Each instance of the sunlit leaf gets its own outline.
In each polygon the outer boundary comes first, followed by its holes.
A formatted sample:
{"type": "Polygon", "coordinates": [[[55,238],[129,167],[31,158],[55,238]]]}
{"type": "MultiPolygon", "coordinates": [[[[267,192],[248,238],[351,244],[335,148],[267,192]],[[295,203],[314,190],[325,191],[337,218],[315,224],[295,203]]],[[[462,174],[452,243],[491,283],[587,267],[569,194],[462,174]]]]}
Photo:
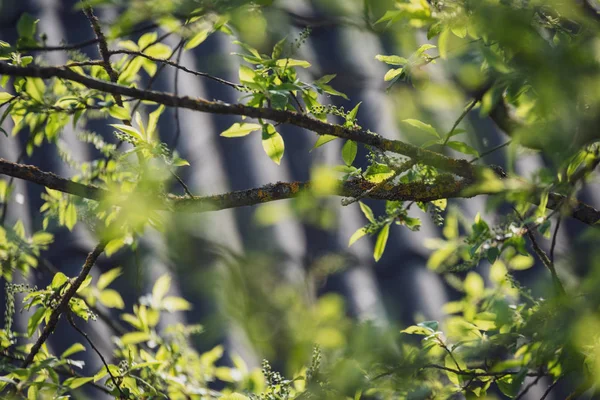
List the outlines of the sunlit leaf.
{"type": "Polygon", "coordinates": [[[378,235],[376,241],[373,254],[375,261],[379,261],[383,254],[388,240],[389,234],[389,229],[390,225],[386,224],[381,230],[378,235]]]}
{"type": "Polygon", "coordinates": [[[262,126],[258,124],[248,123],[234,123],[232,126],[223,132],[222,132],[220,136],[227,137],[242,137],[247,135],[254,131],[261,130],[262,126]]]}
{"type": "Polygon", "coordinates": [[[272,124],[267,124],[263,129],[262,138],[262,142],[263,148],[266,154],[278,165],[279,165],[284,153],[284,148],[285,148],[283,139],[272,124]]]}

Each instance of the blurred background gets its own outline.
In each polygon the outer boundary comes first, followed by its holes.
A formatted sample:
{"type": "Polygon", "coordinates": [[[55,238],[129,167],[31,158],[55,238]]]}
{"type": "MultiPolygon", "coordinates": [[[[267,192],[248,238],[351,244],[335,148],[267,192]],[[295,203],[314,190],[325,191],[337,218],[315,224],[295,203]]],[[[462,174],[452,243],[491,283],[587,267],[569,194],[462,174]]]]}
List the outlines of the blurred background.
{"type": "MultiPolygon", "coordinates": [[[[173,277],[172,292],[193,303],[193,311],[170,314],[163,324],[179,321],[204,326],[204,334],[195,337],[195,345],[201,352],[223,343],[228,355],[239,354],[252,369],[265,357],[284,372],[295,372],[305,361],[316,341],[324,348],[344,346],[353,336],[348,334],[352,320],[369,321],[378,329],[398,329],[419,320],[444,320],[442,305],[460,295],[445,279],[426,266],[430,250],[425,247],[426,240],[440,236],[440,229],[422,212],[422,230],[413,233],[402,227],[393,228],[382,260],[373,262],[373,238],[364,238],[348,248],[348,238],[366,222],[357,205],[341,206],[339,198],[320,200],[303,213],[285,213],[292,201],[196,215],[174,215],[166,235],[148,230],[136,252],[122,251],[109,259],[102,258],[94,275],[121,265],[126,274],[112,285],[124,295],[127,307],[150,290],[157,278],[166,273],[173,277]]],[[[380,31],[364,21],[360,2],[341,0],[278,0],[266,13],[243,11],[234,15],[233,24],[248,43],[266,52],[282,37],[296,38],[308,26],[312,31],[296,57],[310,61],[312,68],[302,72],[308,82],[330,73],[338,75],[330,84],[352,100],[329,97],[326,101],[349,110],[362,100],[358,118],[360,125],[384,136],[418,142],[419,138],[399,121],[416,117],[449,130],[471,97],[442,63],[427,66],[428,82],[416,88],[399,83],[390,91],[383,79],[388,67],[374,58],[378,54],[410,55],[428,37],[398,27],[380,31]]],[[[218,135],[239,119],[181,110],[168,109],[159,122],[160,139],[176,149],[192,165],[179,172],[194,194],[206,195],[256,187],[277,181],[308,180],[313,169],[323,164],[341,164],[339,140],[311,151],[317,135],[291,126],[280,126],[287,150],[279,167],[264,155],[258,135],[231,140],[218,135]]],[[[76,43],[95,37],[86,18],[76,7],[75,0],[0,0],[0,40],[16,41],[16,21],[24,11],[40,19],[37,31],[46,33],[49,44],[76,43]]],[[[217,31],[192,52],[184,52],[180,61],[184,66],[238,83],[239,58],[230,54],[239,50],[231,37],[217,31]]],[[[182,73],[166,67],[153,84],[153,89],[233,103],[238,102],[243,94],[219,83],[182,73]]],[[[56,230],[56,243],[44,256],[69,276],[76,274],[96,238],[81,222],[73,231],[56,230]]],[[[26,131],[14,137],[0,136],[0,157],[29,164],[68,177],[75,172],[61,159],[56,146],[45,144],[29,157],[23,154],[26,131]]],[[[6,225],[21,219],[29,233],[42,226],[40,187],[17,180],[13,199],[7,207],[6,225]]],[[[482,152],[504,143],[508,138],[489,120],[472,111],[462,124],[469,127],[471,145],[482,152]]],[[[70,123],[59,141],[59,148],[68,149],[77,162],[99,157],[92,147],[80,142],[70,123]]],[[[565,220],[561,227],[558,254],[583,245],[569,239],[583,228],[577,221],[565,220]]],[[[514,275],[535,290],[550,282],[542,264],[534,267],[514,275]]],[[[479,212],[486,215],[486,197],[451,201],[449,207],[461,208],[469,219],[479,212]]],[[[522,153],[516,162],[518,173],[527,176],[546,162],[538,153],[522,153]]],[[[106,349],[111,349],[111,332],[101,320],[85,326],[95,342],[106,349]]],[[[63,323],[49,343],[58,353],[73,342],[73,332],[63,323]]],[[[579,199],[598,208],[600,204],[599,185],[588,185],[579,199]]],[[[117,141],[104,122],[89,120],[87,126],[110,142],[117,141]]],[[[120,16],[119,7],[101,7],[95,13],[106,23],[120,16]]],[[[585,252],[579,252],[581,259],[568,259],[569,269],[576,274],[585,272],[585,252]]],[[[44,54],[49,65],[62,65],[68,58],[62,51],[44,54]]],[[[373,20],[377,20],[392,1],[372,1],[373,20]]],[[[485,163],[506,165],[503,149],[483,158],[485,163]]],[[[525,397],[538,400],[548,384],[543,378],[525,397]]],[[[90,371],[97,371],[102,364],[90,351],[83,356],[90,371]]],[[[43,287],[49,278],[37,269],[29,282],[43,287]]],[[[96,45],[81,50],[92,58],[99,58],[96,45]]],[[[383,212],[384,203],[366,201],[377,214],[383,212]]],[[[16,323],[26,326],[27,314],[16,315],[16,323]]],[[[179,38],[169,37],[164,42],[175,48],[179,38]]],[[[364,150],[359,149],[358,165],[366,163],[364,150]]],[[[547,398],[564,398],[560,388],[547,398]]],[[[486,277],[486,265],[481,264],[477,271],[486,277]]],[[[7,118],[4,127],[10,133],[11,121],[7,118]]],[[[173,192],[182,192],[173,184],[173,192]]]]}

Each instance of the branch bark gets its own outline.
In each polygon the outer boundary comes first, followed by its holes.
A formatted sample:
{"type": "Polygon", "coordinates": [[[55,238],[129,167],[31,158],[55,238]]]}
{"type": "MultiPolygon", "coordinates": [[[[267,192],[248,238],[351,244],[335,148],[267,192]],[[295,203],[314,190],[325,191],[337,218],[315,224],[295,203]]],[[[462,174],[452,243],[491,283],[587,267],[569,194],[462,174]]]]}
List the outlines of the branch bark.
{"type": "Polygon", "coordinates": [[[414,159],[422,163],[469,179],[473,178],[476,168],[464,159],[455,159],[397,140],[391,140],[359,128],[351,128],[320,121],[307,115],[291,111],[277,110],[266,108],[251,107],[240,104],[230,104],[218,101],[209,101],[199,98],[179,97],[169,93],[133,88],[120,85],[82,75],[65,67],[41,67],[33,66],[21,67],[0,63],[0,75],[28,77],[37,77],[43,79],[48,79],[56,77],[80,83],[88,88],[98,90],[115,95],[127,96],[141,100],[149,101],[171,107],[177,107],[215,114],[244,116],[254,118],[261,118],[284,124],[291,124],[314,132],[320,135],[330,135],[358,142],[387,151],[403,155],[414,159]]]}
{"type": "MultiPolygon", "coordinates": [[[[183,197],[168,194],[163,202],[164,209],[179,212],[205,212],[256,205],[273,201],[293,198],[304,190],[310,189],[310,182],[278,182],[257,188],[235,191],[216,195],[183,197]]],[[[381,200],[418,201],[424,202],[446,198],[464,198],[463,191],[471,182],[467,180],[442,179],[431,184],[416,182],[401,184],[388,183],[380,185],[361,179],[354,179],[340,183],[332,195],[357,198],[364,197],[381,200]]],[[[93,185],[86,185],[63,178],[52,173],[43,171],[34,166],[14,163],[0,158],[0,174],[11,176],[41,185],[54,190],[98,201],[113,193],[93,185]]],[[[570,204],[571,216],[589,225],[593,225],[600,221],[600,211],[584,203],[576,201],[570,204]]],[[[552,210],[564,204],[564,196],[554,193],[550,193],[547,207],[552,210]]],[[[487,192],[473,193],[468,197],[487,193],[487,192]]]]}

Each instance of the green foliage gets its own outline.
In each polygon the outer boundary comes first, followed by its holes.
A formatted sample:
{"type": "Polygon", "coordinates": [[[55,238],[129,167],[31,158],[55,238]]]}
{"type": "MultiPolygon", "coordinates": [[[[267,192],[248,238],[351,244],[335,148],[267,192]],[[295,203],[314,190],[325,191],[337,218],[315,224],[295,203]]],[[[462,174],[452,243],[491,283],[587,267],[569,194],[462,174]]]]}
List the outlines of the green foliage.
{"type": "MultiPolygon", "coordinates": [[[[348,3],[337,23],[362,23],[375,34],[384,33],[400,54],[376,55],[376,60],[390,67],[383,75],[400,129],[417,145],[387,139],[360,126],[361,115],[373,109],[351,100],[331,84],[336,74],[321,75],[299,52],[312,29],[270,42],[265,32],[286,14],[268,1],[130,1],[106,32],[109,59],[91,60],[78,51],[68,51],[68,62],[51,73],[33,73],[49,61],[43,54],[46,38],[31,15],[21,14],[14,27],[19,38],[14,43],[0,42],[0,61],[20,72],[1,76],[0,123],[10,119],[14,128],[5,137],[19,136],[25,146],[23,157],[32,155],[43,145],[56,146],[61,159],[75,173],[66,187],[47,184],[55,176],[44,174],[40,226],[28,233],[22,221],[7,223],[7,206],[22,199],[12,180],[0,180],[2,219],[0,230],[0,272],[6,289],[4,329],[0,330],[0,395],[4,398],[83,398],[82,389],[99,390],[120,399],[223,399],[227,400],[491,398],[491,392],[518,399],[529,389],[524,378],[535,377],[589,389],[600,381],[597,229],[580,235],[590,263],[583,277],[568,271],[574,255],[553,259],[558,223],[576,212],[591,211],[576,201],[580,188],[594,177],[600,158],[598,139],[599,71],[597,17],[565,1],[405,1],[348,3]],[[349,237],[349,247],[364,237],[372,237],[374,261],[383,259],[399,224],[411,231],[420,230],[425,212],[443,234],[422,244],[431,251],[426,266],[442,276],[460,296],[443,306],[444,319],[427,322],[420,317],[403,329],[349,319],[343,299],[335,294],[316,296],[318,286],[351,263],[345,254],[327,254],[308,266],[306,280],[287,282],[266,254],[222,256],[213,287],[220,312],[235,323],[264,361],[251,366],[237,354],[226,352],[201,325],[171,324],[168,314],[190,311],[194,304],[171,293],[172,277],[163,274],[135,304],[127,304],[122,291],[132,275],[125,268],[113,267],[94,279],[86,263],[79,276],[68,277],[42,257],[58,230],[83,224],[96,235],[106,256],[138,250],[138,241],[147,231],[184,236],[171,212],[184,202],[204,201],[204,211],[241,200],[256,204],[295,196],[291,205],[263,205],[256,218],[266,225],[290,215],[326,229],[337,222],[324,196],[344,193],[343,205],[358,207],[367,222],[349,237]],[[260,139],[265,154],[279,166],[287,149],[279,125],[288,122],[318,133],[313,150],[340,138],[338,166],[314,166],[309,185],[277,183],[252,192],[250,201],[238,192],[207,198],[194,197],[176,171],[189,164],[160,139],[159,122],[169,117],[164,108],[193,104],[196,109],[244,116],[220,134],[224,138],[260,139]],[[165,63],[236,89],[243,104],[235,105],[148,92],[139,98],[119,95],[111,84],[138,90],[145,78],[156,78],[165,63]],[[171,61],[175,54],[201,47],[213,34],[235,39],[239,84],[188,69],[171,61]],[[468,140],[479,134],[464,118],[473,109],[480,118],[489,118],[511,138],[506,169],[483,164],[486,154],[503,148],[487,149],[468,140]],[[126,327],[111,327],[112,351],[103,355],[77,324],[94,325],[117,317],[126,327]],[[44,342],[59,319],[81,336],[59,355],[44,342]],[[515,162],[523,153],[540,151],[552,164],[527,178],[517,176],[515,162]],[[60,138],[70,124],[83,144],[97,149],[97,159],[81,163],[60,138]],[[447,198],[488,195],[488,207],[470,218],[447,198]],[[520,271],[533,268],[539,257],[551,281],[528,289],[519,283],[520,271]],[[43,289],[12,283],[30,275],[32,267],[51,275],[43,289]],[[111,143],[85,127],[92,119],[111,127],[119,144],[111,143]],[[84,351],[97,353],[105,366],[90,373],[77,357],[84,351]],[[127,40],[133,28],[148,20],[156,27],[127,40]],[[26,326],[17,328],[13,322],[17,310],[29,310],[26,326]],[[446,71],[449,83],[430,79],[433,67],[446,71]],[[463,112],[450,125],[440,116],[449,110],[463,112]],[[486,217],[509,204],[514,211],[501,218],[486,217]],[[536,234],[551,240],[549,255],[538,244],[536,234]],[[386,203],[377,215],[368,204],[376,198],[386,203]],[[169,193],[175,181],[183,187],[186,198],[169,193]],[[170,34],[181,39],[177,48],[162,43],[170,34]],[[347,102],[342,105],[327,104],[332,96],[347,102]],[[211,343],[198,351],[196,343],[211,343]]],[[[32,167],[17,177],[29,180],[40,171],[32,167]]],[[[113,2],[97,0],[80,4],[85,8],[113,2]]]]}

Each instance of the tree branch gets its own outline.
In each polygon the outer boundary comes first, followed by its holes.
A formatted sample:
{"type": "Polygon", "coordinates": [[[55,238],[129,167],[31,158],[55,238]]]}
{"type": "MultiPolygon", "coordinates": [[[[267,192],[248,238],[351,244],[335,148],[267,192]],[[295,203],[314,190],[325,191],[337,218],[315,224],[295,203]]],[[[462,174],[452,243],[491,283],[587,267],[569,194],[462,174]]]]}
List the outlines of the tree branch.
{"type": "MultiPolygon", "coordinates": [[[[295,197],[303,190],[310,189],[310,182],[278,182],[257,188],[235,191],[217,195],[180,197],[171,194],[167,195],[163,204],[165,209],[177,212],[206,212],[255,205],[295,197]]],[[[441,179],[431,184],[416,182],[398,184],[388,183],[381,185],[361,179],[340,182],[336,191],[330,194],[346,197],[364,197],[381,200],[418,201],[425,202],[445,198],[464,198],[462,191],[471,183],[466,180],[441,179]],[[364,196],[365,191],[368,195],[364,196]]],[[[111,194],[108,190],[92,185],[86,185],[60,177],[53,173],[43,171],[32,165],[17,164],[0,158],[0,174],[11,176],[44,186],[48,188],[81,197],[99,201],[111,194]]],[[[571,205],[571,216],[589,225],[593,225],[600,220],[600,212],[587,204],[577,202],[571,205]]],[[[547,208],[553,209],[563,204],[564,196],[550,192],[547,208]]],[[[470,194],[474,196],[486,192],[470,194]]]]}
{"type": "Polygon", "coordinates": [[[53,311],[50,316],[47,323],[39,337],[32,347],[29,353],[22,364],[22,368],[26,368],[33,360],[35,356],[39,351],[41,347],[46,341],[55,328],[62,313],[68,310],[68,306],[70,299],[74,296],[81,285],[87,277],[91,269],[100,255],[104,250],[106,242],[102,241],[88,254],[81,271],[74,281],[70,285],[61,299],[58,305],[53,311]]]}
{"type": "Polygon", "coordinates": [[[128,87],[88,77],[63,67],[39,67],[33,66],[21,67],[0,63],[0,74],[11,76],[34,77],[48,79],[56,77],[80,83],[89,88],[120,95],[153,102],[167,106],[184,108],[213,114],[247,116],[253,118],[261,118],[280,123],[291,124],[314,132],[320,135],[326,134],[358,142],[415,159],[422,163],[469,179],[473,178],[476,168],[463,159],[453,159],[437,153],[397,140],[391,140],[358,128],[351,128],[325,122],[297,112],[253,107],[240,104],[230,104],[218,101],[210,101],[186,96],[180,97],[167,93],[128,87]]]}

